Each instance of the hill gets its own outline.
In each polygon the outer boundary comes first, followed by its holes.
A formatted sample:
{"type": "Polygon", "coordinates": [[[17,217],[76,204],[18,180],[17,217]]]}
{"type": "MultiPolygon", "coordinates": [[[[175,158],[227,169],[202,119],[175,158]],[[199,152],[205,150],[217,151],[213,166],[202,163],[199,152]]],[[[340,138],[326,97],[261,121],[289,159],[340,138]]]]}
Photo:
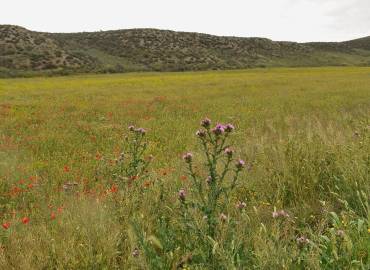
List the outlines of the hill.
{"type": "Polygon", "coordinates": [[[256,67],[289,66],[332,66],[353,65],[370,66],[370,37],[345,42],[313,43],[304,43],[273,41],[265,38],[253,38],[223,37],[204,34],[152,29],[139,29],[93,32],[73,33],[46,33],[31,31],[18,26],[8,25],[0,25],[0,73],[4,76],[12,76],[42,73],[110,72],[149,71],[176,71],[222,69],[236,69],[256,67]]]}

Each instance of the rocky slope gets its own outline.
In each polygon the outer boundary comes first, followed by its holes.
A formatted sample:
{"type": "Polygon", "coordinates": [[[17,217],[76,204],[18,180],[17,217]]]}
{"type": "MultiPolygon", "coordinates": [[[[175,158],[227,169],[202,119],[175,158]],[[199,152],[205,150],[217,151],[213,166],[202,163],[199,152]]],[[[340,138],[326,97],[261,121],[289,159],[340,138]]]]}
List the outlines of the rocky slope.
{"type": "Polygon", "coordinates": [[[30,73],[50,72],[61,73],[92,72],[160,71],[173,71],[219,69],[231,69],[257,67],[284,66],[358,65],[370,65],[370,37],[346,42],[334,43],[312,43],[278,42],[263,38],[251,38],[223,37],[204,34],[151,29],[138,29],[96,32],[72,33],[43,33],[31,31],[21,27],[9,25],[0,25],[0,74],[11,75],[20,75],[30,73]]]}

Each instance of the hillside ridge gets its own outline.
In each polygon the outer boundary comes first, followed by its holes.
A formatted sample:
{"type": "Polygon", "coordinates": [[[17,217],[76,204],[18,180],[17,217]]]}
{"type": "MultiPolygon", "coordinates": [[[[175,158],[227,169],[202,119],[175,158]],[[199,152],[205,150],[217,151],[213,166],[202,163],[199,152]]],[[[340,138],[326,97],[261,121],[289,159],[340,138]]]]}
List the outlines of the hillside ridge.
{"type": "Polygon", "coordinates": [[[146,28],[73,33],[51,33],[31,31],[19,26],[11,25],[0,25],[0,76],[23,76],[29,74],[57,74],[115,72],[146,71],[176,71],[209,70],[240,69],[258,67],[274,67],[285,66],[289,67],[306,66],[370,66],[370,37],[341,42],[316,42],[302,43],[286,41],[274,41],[266,38],[248,37],[218,36],[200,33],[165,30],[146,28]]]}

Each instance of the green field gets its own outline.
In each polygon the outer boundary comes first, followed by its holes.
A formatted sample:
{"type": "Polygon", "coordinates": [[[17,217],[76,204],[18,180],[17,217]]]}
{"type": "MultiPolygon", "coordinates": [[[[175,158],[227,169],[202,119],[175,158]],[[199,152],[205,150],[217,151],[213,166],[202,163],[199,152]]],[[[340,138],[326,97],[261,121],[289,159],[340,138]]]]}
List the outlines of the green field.
{"type": "MultiPolygon", "coordinates": [[[[251,70],[177,73],[151,73],[115,75],[93,75],[49,78],[0,79],[0,221],[3,225],[0,235],[0,269],[174,269],[182,267],[188,269],[369,269],[370,231],[369,218],[370,176],[370,68],[338,68],[257,69],[251,70]],[[242,171],[237,188],[230,193],[229,203],[222,210],[228,221],[218,221],[213,239],[203,230],[196,233],[188,223],[206,226],[201,214],[193,209],[190,223],[181,218],[183,203],[176,197],[180,188],[186,188],[189,203],[196,192],[181,156],[189,150],[194,154],[195,173],[204,178],[208,175],[202,165],[205,161],[200,143],[195,134],[201,120],[207,116],[214,122],[231,123],[237,128],[229,137],[237,156],[245,160],[248,168],[242,171]],[[144,127],[147,131],[145,138],[148,142],[146,154],[154,157],[144,177],[131,181],[115,177],[113,160],[121,154],[128,125],[144,127]],[[290,217],[272,218],[274,210],[284,210],[290,217]],[[238,200],[247,204],[243,210],[234,208],[238,200]],[[306,243],[296,242],[302,236],[310,240],[306,243]]],[[[221,208],[218,204],[215,215],[221,215],[221,208]]]]}

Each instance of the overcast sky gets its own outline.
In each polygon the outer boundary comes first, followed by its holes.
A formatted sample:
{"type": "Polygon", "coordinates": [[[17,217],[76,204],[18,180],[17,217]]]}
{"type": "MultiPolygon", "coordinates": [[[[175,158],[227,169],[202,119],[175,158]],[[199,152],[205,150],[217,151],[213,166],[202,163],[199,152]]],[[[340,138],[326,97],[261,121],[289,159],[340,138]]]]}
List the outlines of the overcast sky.
{"type": "Polygon", "coordinates": [[[308,41],[341,41],[370,35],[370,0],[181,0],[58,0],[0,0],[0,24],[13,24],[22,26],[31,30],[53,32],[69,32],[92,31],[134,28],[154,28],[198,32],[220,35],[248,37],[252,36],[265,37],[275,40],[308,41]]]}

